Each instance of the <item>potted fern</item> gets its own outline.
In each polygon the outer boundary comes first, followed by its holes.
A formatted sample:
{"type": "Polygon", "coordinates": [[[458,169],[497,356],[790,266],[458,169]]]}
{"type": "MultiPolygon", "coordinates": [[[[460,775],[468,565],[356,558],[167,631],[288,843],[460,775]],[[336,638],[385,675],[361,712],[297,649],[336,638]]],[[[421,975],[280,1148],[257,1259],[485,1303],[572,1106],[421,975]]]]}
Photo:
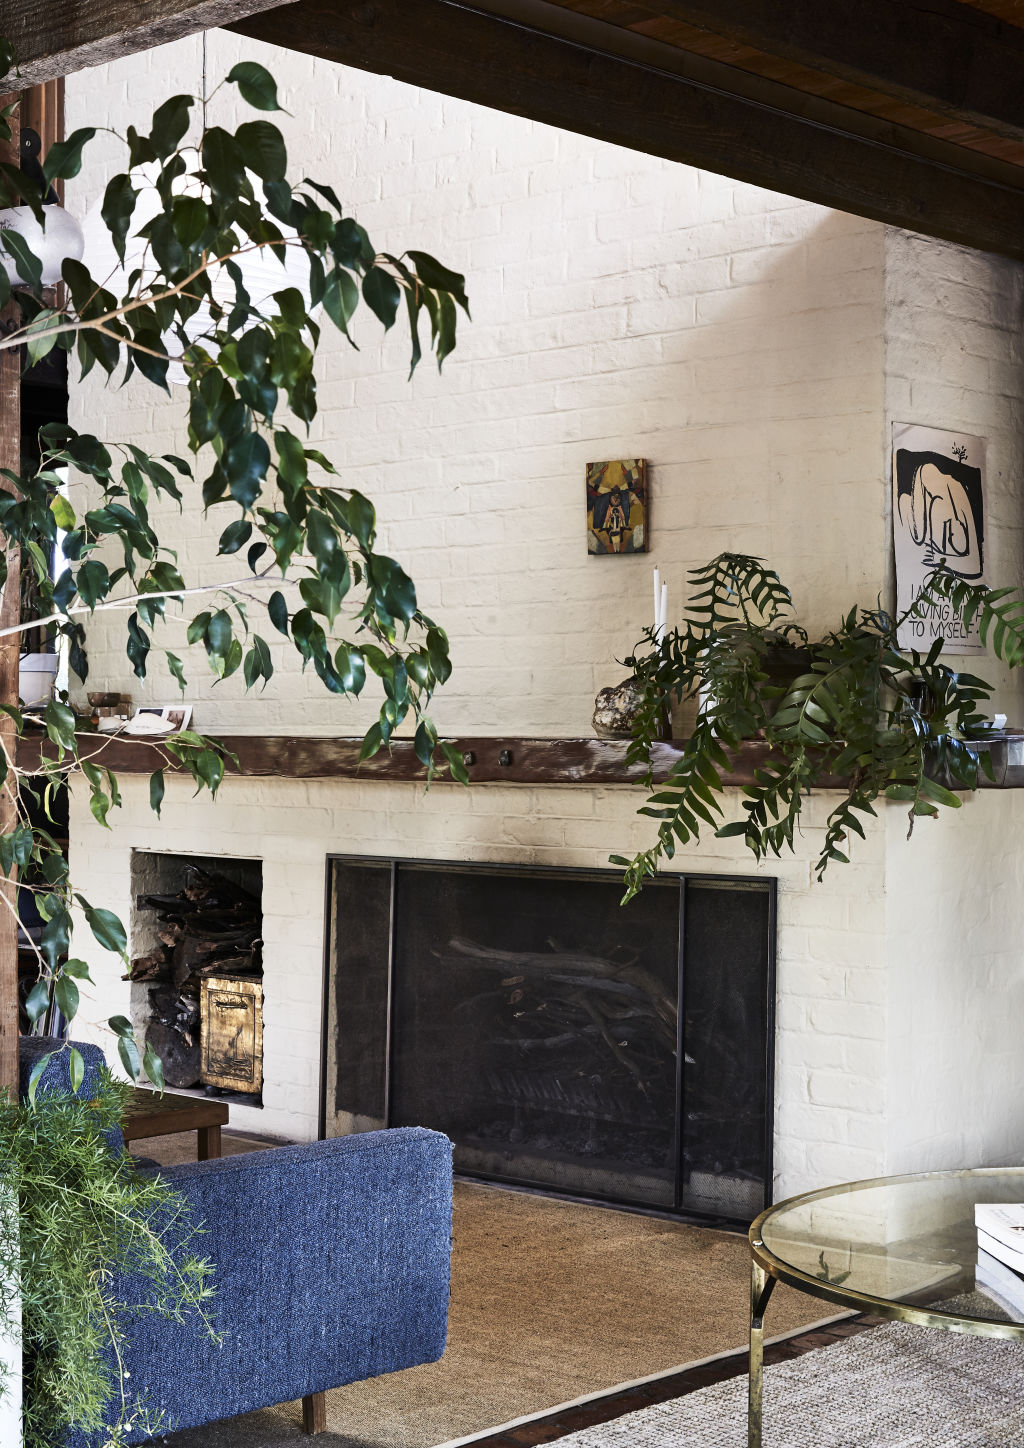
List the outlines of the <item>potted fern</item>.
{"type": "MultiPolygon", "coordinates": [[[[992,732],[983,708],[992,695],[989,684],[972,674],[955,671],[943,659],[941,637],[924,653],[899,651],[896,635],[903,620],[881,609],[852,608],[836,629],[813,641],[793,620],[791,594],[776,573],[757,558],[726,552],[691,573],[692,595],[682,623],[659,643],[649,629],[646,649],[627,660],[644,691],[627,756],[630,763],[645,762],[650,797],[640,812],[659,821],[655,845],[631,858],[611,857],[624,868],[627,900],[679,845],[696,844],[708,828],[719,838],[739,836],[758,859],[792,847],[805,796],[817,785],[841,786],[842,796],[829,814],[816,870],[819,881],[830,863],[847,861],[842,846],[851,832],[864,837],[862,818],[874,816],[878,798],[906,802],[912,831],[916,818],[961,805],[960,791],[976,789],[981,771],[992,777],[989,755],[977,742],[992,732]],[[672,699],[697,701],[696,725],[665,781],[653,787],[650,756],[662,712],[672,699]],[[744,790],[744,819],[723,823],[722,795],[742,744],[762,740],[766,757],[744,790]]],[[[1024,601],[1014,591],[967,584],[942,565],[931,574],[916,607],[947,600],[968,626],[977,620],[982,639],[1000,659],[1015,666],[1024,660],[1024,601]]]]}

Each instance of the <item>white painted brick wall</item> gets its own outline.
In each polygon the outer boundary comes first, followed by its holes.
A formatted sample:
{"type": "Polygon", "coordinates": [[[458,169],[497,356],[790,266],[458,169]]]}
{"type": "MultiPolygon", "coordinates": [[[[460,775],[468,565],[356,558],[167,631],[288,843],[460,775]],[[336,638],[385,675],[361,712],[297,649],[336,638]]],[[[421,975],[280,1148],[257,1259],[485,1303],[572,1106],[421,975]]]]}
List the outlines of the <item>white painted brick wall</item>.
{"type": "MultiPolygon", "coordinates": [[[[424,246],[466,273],[474,316],[441,378],[425,363],[410,385],[399,327],[383,342],[368,317],[358,324],[359,353],[332,334],[324,347],[322,405],[313,433],[348,482],[365,488],[378,504],[385,546],[409,566],[425,608],[450,630],[456,670],[435,711],[446,730],[588,733],[595,691],[622,676],[619,664],[648,622],[651,564],[660,564],[678,607],[687,569],[726,547],[763,553],[792,581],[803,616],[815,627],[834,621],[856,596],[868,604],[877,593],[885,541],[879,503],[877,418],[881,403],[884,228],[855,218],[358,72],[210,31],[208,71],[215,80],[244,52],[264,61],[281,80],[295,172],[329,179],[384,249],[424,246]],[[650,557],[594,560],[586,554],[582,481],[587,460],[636,454],[651,459],[654,552],[650,557]]],[[[213,729],[358,732],[373,705],[340,703],[291,666],[286,645],[267,630],[281,674],[261,696],[246,700],[232,683],[212,689],[202,651],[192,657],[198,722],[213,729]]],[[[69,79],[68,123],[142,124],[172,74],[176,89],[199,88],[201,46],[193,39],[69,79]]],[[[183,450],[180,396],[165,404],[145,384],[116,391],[91,380],[72,397],[72,419],[112,437],[144,435],[156,445],[183,450]]],[[[186,577],[235,577],[239,562],[209,563],[211,532],[196,507],[167,511],[167,535],[181,548],[186,577]]],[[[116,628],[91,630],[95,676],[153,699],[167,696],[169,679],[158,667],[145,691],[132,678],[116,628]]],[[[70,192],[70,204],[83,210],[110,175],[115,153],[107,137],[70,192]]],[[[229,89],[213,102],[212,119],[236,122],[243,114],[229,89]]],[[[183,653],[182,627],[172,623],[168,640],[183,653]]]]}
{"type": "MultiPolygon", "coordinates": [[[[402,341],[360,324],[361,352],[328,341],[315,440],[378,505],[385,541],[416,577],[423,605],[450,629],[456,670],[435,711],[444,729],[479,733],[587,734],[595,689],[621,676],[618,664],[647,621],[651,563],[660,564],[678,607],[687,569],[725,548],[762,553],[793,586],[802,620],[818,629],[890,585],[889,423],[893,417],[990,433],[989,541],[997,581],[1016,581],[1020,566],[1020,269],[761,190],[212,31],[208,67],[215,80],[243,53],[263,60],[281,79],[296,171],[332,181],[384,249],[424,246],[467,274],[474,315],[441,379],[425,365],[410,385],[402,341]],[[581,516],[585,461],[639,452],[651,460],[654,552],[648,559],[590,560],[581,516]]],[[[990,1160],[1020,1145],[992,1069],[1010,1069],[1005,1028],[992,1050],[977,1016],[965,1073],[947,1072],[945,1093],[930,1097],[914,1061],[952,1062],[957,1010],[934,1010],[918,1037],[916,1001],[932,980],[955,983],[965,951],[972,950],[971,985],[949,995],[960,1010],[979,988],[1016,990],[1012,868],[988,870],[993,851],[1018,827],[1016,797],[986,796],[954,823],[924,824],[904,858],[902,811],[889,814],[820,887],[811,883],[826,801],[813,800],[797,854],[761,868],[780,878],[776,1189],[785,1193],[959,1151],[990,1160]],[[953,890],[960,918],[918,930],[954,848],[971,852],[970,891],[953,890]]],[[[125,781],[125,807],[108,835],[75,803],[72,854],[78,887],[126,915],[131,849],[254,855],[263,860],[267,937],[266,1109],[233,1112],[235,1124],[306,1138],[316,1132],[324,862],[328,849],[592,867],[649,842],[634,789],[434,788],[392,784],[227,782],[215,806],[173,781],[158,825],[137,782],[125,781]]],[[[231,682],[212,691],[195,661],[197,723],[212,730],[356,733],[369,709],[330,700],[274,646],[280,673],[265,694],[245,700],[231,682]]],[[[68,80],[69,123],[141,124],[165,90],[198,88],[202,46],[192,40],[68,80]]],[[[180,397],[165,404],[141,386],[106,391],[91,381],[72,393],[73,422],[181,451],[180,397]]],[[[194,506],[166,520],[188,578],[233,577],[237,564],[209,564],[210,531],[194,506]]],[[[93,628],[94,680],[160,700],[170,691],[159,669],[143,691],[132,678],[112,630],[93,628]]],[[[756,873],[734,842],[712,842],[679,868],[756,873]]],[[[106,137],[69,197],[81,209],[100,192],[116,156],[106,137]]],[[[92,1029],[129,998],[108,961],[98,958],[92,1029]]],[[[215,119],[236,119],[224,91],[214,104],[215,119]]]]}

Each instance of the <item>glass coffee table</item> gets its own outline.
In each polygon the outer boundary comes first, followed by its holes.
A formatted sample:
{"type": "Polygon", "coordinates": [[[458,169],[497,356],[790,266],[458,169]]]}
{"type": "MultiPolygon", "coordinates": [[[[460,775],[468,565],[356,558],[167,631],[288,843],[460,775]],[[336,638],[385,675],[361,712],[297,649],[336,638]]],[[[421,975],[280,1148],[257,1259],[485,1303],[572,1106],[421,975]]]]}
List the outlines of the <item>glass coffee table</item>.
{"type": "Polygon", "coordinates": [[[1024,1169],[988,1168],[860,1181],[794,1197],[766,1210],[750,1227],[751,1270],[748,1448],[762,1448],[763,1316],[776,1280],[839,1306],[885,1318],[975,1335],[1024,1339],[1024,1311],[1017,1313],[974,1288],[978,1246],[973,1212],[976,1202],[1024,1203],[1024,1169]]]}

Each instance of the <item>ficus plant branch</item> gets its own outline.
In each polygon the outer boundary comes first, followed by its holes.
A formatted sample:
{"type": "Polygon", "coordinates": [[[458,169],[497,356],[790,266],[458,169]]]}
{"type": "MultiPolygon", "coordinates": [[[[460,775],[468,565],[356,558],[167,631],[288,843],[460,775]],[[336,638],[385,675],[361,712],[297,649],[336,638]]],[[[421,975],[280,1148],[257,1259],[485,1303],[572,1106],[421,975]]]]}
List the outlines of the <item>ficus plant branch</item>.
{"type": "MultiPolygon", "coordinates": [[[[84,262],[66,259],[57,291],[43,288],[41,265],[17,231],[3,230],[0,241],[21,279],[13,287],[0,269],[0,305],[14,307],[16,320],[0,349],[23,345],[32,364],[57,347],[74,354],[82,378],[95,368],[121,383],[135,376],[169,393],[169,365],[184,364],[190,457],[152,454],[131,441],[117,445],[59,424],[41,429],[39,466],[28,475],[2,472],[0,533],[33,575],[40,608],[0,637],[45,626],[64,639],[72,670],[84,682],[89,669],[86,621],[101,613],[125,615],[125,649],[135,675],[144,679],[155,649],[183,691],[191,659],[160,641],[160,629],[173,618],[219,681],[238,676],[246,688],[263,687],[275,672],[271,647],[257,613],[338,700],[359,695],[373,678],[384,697],[363,745],[364,758],[384,747],[408,720],[426,778],[439,766],[464,779],[462,757],[438,735],[427,714],[432,693],[451,673],[445,631],[420,610],[412,581],[399,563],[377,549],[375,508],[304,435],[319,408],[315,362],[324,324],[349,339],[360,303],[388,330],[404,315],[414,369],[423,354],[422,320],[439,366],[455,347],[457,310],[469,310],[462,277],[424,252],[381,254],[327,183],[289,180],[285,140],[264,114],[229,129],[203,124],[194,145],[197,97],[177,94],[158,107],[148,133],[128,128],[124,168],[106,186],[100,213],[124,269],[99,280],[84,262]],[[173,550],[162,541],[154,504],[168,502],[228,512],[214,547],[220,556],[242,555],[247,568],[227,581],[185,580],[173,550]],[[247,291],[245,261],[256,253],[282,264],[286,251],[293,259],[273,297],[261,302],[247,291]],[[65,486],[69,473],[87,484],[83,500],[65,486]],[[304,291],[293,283],[295,257],[304,271],[304,291]]],[[[47,704],[40,720],[50,743],[31,781],[13,757],[0,761],[0,774],[19,794],[18,825],[0,838],[0,869],[31,887],[43,921],[40,976],[24,1005],[39,1030],[55,1005],[72,1022],[89,968],[70,948],[77,913],[102,947],[125,959],[127,934],[114,913],[76,893],[60,849],[29,816],[47,818],[55,785],[79,777],[88,785],[92,813],[103,826],[121,801],[117,777],[91,745],[65,696],[47,704]]],[[[215,794],[232,760],[214,738],[186,731],[160,743],[199,788],[215,794]]],[[[259,113],[279,110],[275,82],[263,67],[243,61],[225,79],[259,113]]],[[[77,176],[95,128],[77,130],[41,159],[45,183],[77,176]]],[[[118,1050],[127,1072],[161,1081],[160,1061],[137,1045],[129,1022],[117,1017],[118,1050]]],[[[0,188],[46,217],[39,189],[12,167],[0,165],[0,188]]],[[[161,766],[150,775],[150,800],[158,813],[166,785],[161,766]]],[[[0,703],[20,734],[29,726],[19,709],[0,703]]],[[[13,112],[8,108],[0,133],[9,140],[13,112]]]]}
{"type": "MultiPolygon", "coordinates": [[[[424,252],[380,253],[328,183],[289,179],[285,140],[265,115],[279,109],[275,82],[262,65],[241,61],[224,80],[258,115],[233,129],[207,125],[194,96],[176,94],[157,108],[148,131],[127,129],[124,167],[106,186],[100,213],[121,266],[98,279],[82,261],[64,260],[60,287],[44,288],[41,262],[14,228],[0,230],[0,247],[18,280],[0,266],[0,305],[15,321],[0,338],[0,352],[22,347],[30,366],[59,348],[73,356],[82,379],[94,370],[121,384],[134,377],[169,394],[170,365],[183,368],[188,455],[160,454],[56,424],[41,429],[37,468],[0,471],[0,587],[18,587],[6,560],[19,554],[39,604],[0,638],[43,628],[58,636],[80,681],[89,676],[87,621],[99,615],[123,620],[126,657],[140,680],[158,654],[184,692],[194,652],[217,679],[263,688],[275,672],[269,637],[276,636],[340,703],[377,684],[383,699],[361,749],[367,759],[409,726],[427,780],[437,768],[465,781],[465,765],[428,718],[431,697],[452,671],[447,636],[419,607],[414,583],[399,563],[378,548],[375,507],[307,438],[318,409],[317,352],[327,325],[351,341],[361,307],[383,328],[407,328],[412,370],[429,349],[440,366],[455,347],[457,311],[469,312],[463,277],[424,252]],[[213,528],[210,559],[240,556],[230,580],[186,579],[161,534],[161,508],[201,505],[213,528]],[[281,269],[281,285],[266,301],[249,294],[246,265],[259,254],[281,269]],[[167,648],[161,632],[168,621],[186,629],[186,647],[167,648]]],[[[125,1103],[109,1080],[96,1102],[37,1100],[45,1056],[32,1071],[25,1104],[0,1098],[0,1154],[19,1212],[0,1209],[0,1280],[19,1270],[26,1356],[25,1448],[42,1448],[105,1424],[112,1446],[128,1433],[171,1427],[146,1417],[125,1374],[120,1347],[125,1315],[138,1309],[201,1314],[210,1288],[174,1193],[138,1173],[98,1138],[114,1126],[125,1103]],[[136,1271],[153,1289],[145,1305],[118,1300],[118,1266],[136,1271]]],[[[41,761],[29,770],[0,735],[0,787],[16,804],[14,827],[0,834],[0,873],[18,886],[2,895],[6,909],[31,898],[43,925],[32,945],[39,972],[23,1004],[34,1031],[41,1034],[57,1008],[72,1029],[91,971],[72,944],[76,920],[104,950],[127,963],[126,927],[112,910],[77,891],[53,825],[55,794],[69,782],[87,786],[92,814],[102,827],[122,801],[108,736],[84,732],[65,692],[31,720],[9,699],[0,703],[19,740],[32,726],[46,731],[41,761]]],[[[218,740],[186,730],[151,742],[150,804],[160,812],[167,762],[212,796],[236,761],[218,740]]],[[[54,145],[42,159],[43,187],[0,158],[0,205],[27,204],[45,227],[44,189],[79,173],[91,126],[54,145]]],[[[109,1021],[125,1071],[162,1087],[162,1064],[123,1015],[109,1021]]],[[[65,1041],[71,1087],[85,1080],[82,1054],[65,1041]]],[[[0,109],[0,141],[11,141],[17,106],[0,109]]],[[[0,1330],[12,1327],[14,1293],[0,1294],[0,1330]]],[[[13,58],[0,40],[0,72],[13,58]]]]}
{"type": "Polygon", "coordinates": [[[864,836],[864,819],[874,817],[879,798],[906,802],[911,832],[917,818],[961,806],[961,792],[977,788],[982,771],[991,776],[991,758],[976,743],[992,730],[983,709],[992,696],[989,684],[974,675],[954,670],[942,659],[943,639],[937,636],[928,652],[900,651],[897,638],[903,622],[936,602],[948,602],[967,628],[977,623],[981,641],[1013,668],[1024,662],[1024,597],[1011,588],[993,589],[965,582],[943,564],[929,575],[919,596],[903,615],[853,607],[835,630],[814,641],[793,621],[791,595],[776,573],[755,557],[725,553],[690,574],[693,594],[682,622],[659,643],[648,629],[644,648],[627,661],[642,686],[642,701],[626,760],[645,763],[650,796],[640,812],[658,822],[655,844],[632,857],[612,856],[612,862],[624,866],[627,901],[679,846],[696,846],[706,830],[718,838],[739,837],[758,860],[792,849],[806,799],[815,787],[841,788],[841,799],[828,813],[823,844],[815,868],[819,881],[830,864],[848,862],[844,847],[851,835],[864,836]],[[697,702],[696,725],[663,783],[652,781],[652,748],[671,700],[697,702]],[[722,797],[742,744],[754,740],[764,743],[766,758],[742,790],[743,818],[726,822],[722,797]]]}

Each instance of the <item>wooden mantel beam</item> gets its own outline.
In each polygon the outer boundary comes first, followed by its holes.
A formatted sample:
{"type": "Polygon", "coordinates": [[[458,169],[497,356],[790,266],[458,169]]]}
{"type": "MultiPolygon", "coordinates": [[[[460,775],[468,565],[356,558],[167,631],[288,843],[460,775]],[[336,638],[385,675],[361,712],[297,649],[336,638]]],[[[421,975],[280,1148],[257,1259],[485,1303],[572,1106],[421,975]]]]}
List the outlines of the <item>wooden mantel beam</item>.
{"type": "MultiPolygon", "coordinates": [[[[834,106],[824,115],[797,92],[663,45],[656,60],[605,50],[584,37],[538,29],[544,15],[568,16],[559,5],[497,1],[505,15],[456,0],[301,0],[233,24],[231,28],[259,39],[745,181],[822,204],[973,247],[1024,260],[1024,170],[931,139],[923,152],[897,128],[834,106]],[[786,108],[789,98],[804,112],[786,108]]],[[[631,33],[607,24],[601,26],[601,44],[617,31],[627,44],[631,33]]]]}
{"type": "Polygon", "coordinates": [[[217,26],[222,26],[278,4],[281,0],[57,0],[45,5],[36,0],[7,0],[0,21],[3,36],[14,46],[19,68],[19,83],[26,88],[88,67],[95,66],[217,26]]]}
{"type": "Polygon", "coordinates": [[[641,0],[643,9],[700,28],[724,38],[946,116],[1016,140],[1024,140],[1024,30],[970,5],[947,0],[850,0],[843,5],[816,0],[716,0],[641,0]]]}

